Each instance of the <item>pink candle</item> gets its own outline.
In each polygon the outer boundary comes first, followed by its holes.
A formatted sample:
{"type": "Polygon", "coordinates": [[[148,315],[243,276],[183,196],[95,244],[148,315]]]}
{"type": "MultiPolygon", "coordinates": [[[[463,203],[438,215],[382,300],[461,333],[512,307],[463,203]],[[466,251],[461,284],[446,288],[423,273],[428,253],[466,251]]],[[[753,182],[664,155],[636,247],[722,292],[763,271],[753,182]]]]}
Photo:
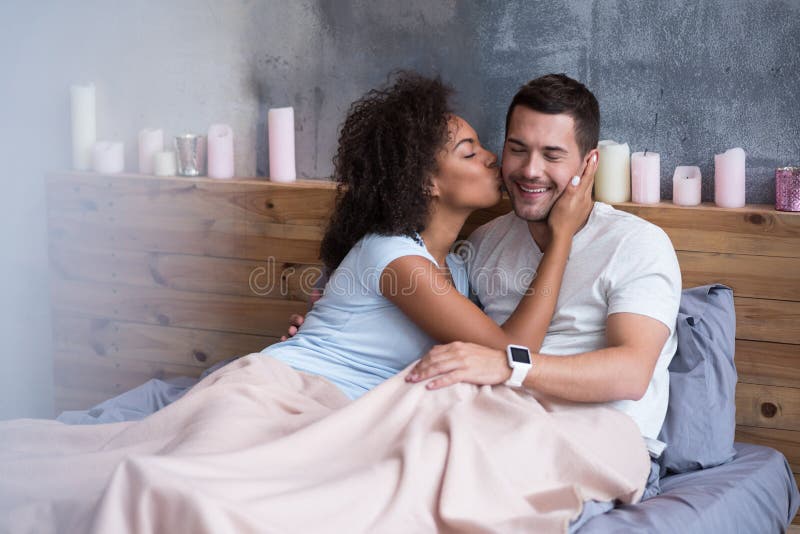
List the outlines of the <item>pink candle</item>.
{"type": "Polygon", "coordinates": [[[226,179],[234,177],[234,157],[233,132],[230,126],[223,124],[214,124],[208,129],[207,146],[208,167],[207,172],[208,176],[212,178],[226,179]]]}
{"type": "Polygon", "coordinates": [[[631,155],[631,198],[634,203],[645,204],[655,204],[660,202],[660,154],[651,152],[637,152],[631,155]]]}
{"type": "Polygon", "coordinates": [[[138,158],[139,170],[140,174],[153,174],[154,170],[154,156],[156,152],[163,151],[164,147],[163,134],[163,130],[150,128],[145,128],[139,132],[138,138],[139,146],[138,158]]]}
{"type": "Polygon", "coordinates": [[[715,155],[715,203],[721,207],[732,208],[743,207],[745,203],[745,171],[746,155],[743,149],[738,147],[729,150],[722,154],[715,155]]]}
{"type": "Polygon", "coordinates": [[[104,174],[111,174],[123,172],[124,168],[124,144],[120,142],[98,141],[93,146],[93,171],[104,174]]]}
{"type": "Polygon", "coordinates": [[[701,186],[702,180],[700,168],[696,166],[677,166],[673,176],[673,204],[684,206],[695,206],[701,204],[701,186]]]}
{"type": "Polygon", "coordinates": [[[296,179],[295,158],[295,140],[294,113],[292,107],[270,109],[268,113],[269,152],[270,180],[278,182],[291,182],[296,179]]]}

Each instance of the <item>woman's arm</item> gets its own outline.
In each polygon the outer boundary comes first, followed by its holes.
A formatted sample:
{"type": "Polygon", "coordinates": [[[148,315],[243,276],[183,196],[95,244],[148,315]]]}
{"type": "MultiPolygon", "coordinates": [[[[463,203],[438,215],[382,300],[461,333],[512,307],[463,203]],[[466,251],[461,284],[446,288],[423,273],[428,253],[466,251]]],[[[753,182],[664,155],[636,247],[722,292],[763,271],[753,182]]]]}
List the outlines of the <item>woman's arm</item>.
{"type": "Polygon", "coordinates": [[[447,282],[445,272],[436,268],[432,262],[420,256],[405,256],[392,261],[381,274],[380,285],[382,294],[401,309],[410,319],[439,343],[462,341],[503,349],[510,343],[524,345],[538,352],[553,315],[575,228],[574,220],[583,222],[591,209],[591,192],[593,172],[589,171],[578,186],[568,185],[551,213],[553,232],[551,242],[547,247],[537,273],[511,317],[501,327],[447,282]]]}

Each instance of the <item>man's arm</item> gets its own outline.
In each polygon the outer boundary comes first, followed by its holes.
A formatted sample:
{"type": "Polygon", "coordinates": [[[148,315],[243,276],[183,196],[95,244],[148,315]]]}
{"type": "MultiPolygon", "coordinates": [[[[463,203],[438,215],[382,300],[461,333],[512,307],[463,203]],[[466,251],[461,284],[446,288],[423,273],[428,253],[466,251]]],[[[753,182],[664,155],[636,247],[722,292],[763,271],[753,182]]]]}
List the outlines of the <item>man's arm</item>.
{"type": "MultiPolygon", "coordinates": [[[[527,387],[564,399],[579,402],[606,402],[618,400],[638,400],[646,393],[661,351],[669,336],[669,327],[655,319],[634,313],[616,313],[608,317],[606,334],[609,347],[600,350],[569,356],[533,355],[533,366],[523,383],[527,387]]],[[[503,383],[512,375],[504,352],[473,344],[453,343],[433,348],[409,374],[408,380],[414,382],[436,377],[427,387],[434,390],[459,382],[494,385],[503,383]]]]}
{"type": "Polygon", "coordinates": [[[608,317],[606,334],[608,344],[607,348],[571,356],[556,356],[540,355],[533,358],[533,366],[523,383],[528,387],[544,393],[579,402],[605,402],[619,400],[639,400],[644,396],[652,378],[657,361],[670,333],[669,328],[658,320],[642,315],[630,313],[616,313],[608,317]]]}

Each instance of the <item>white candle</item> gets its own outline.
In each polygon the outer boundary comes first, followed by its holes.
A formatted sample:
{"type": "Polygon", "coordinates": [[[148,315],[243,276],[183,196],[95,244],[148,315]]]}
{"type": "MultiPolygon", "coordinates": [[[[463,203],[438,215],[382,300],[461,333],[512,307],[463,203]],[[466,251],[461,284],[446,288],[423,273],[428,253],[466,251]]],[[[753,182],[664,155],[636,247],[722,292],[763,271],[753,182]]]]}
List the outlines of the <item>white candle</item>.
{"type": "Polygon", "coordinates": [[[292,107],[270,109],[268,113],[268,120],[270,180],[278,182],[291,182],[296,179],[295,158],[295,140],[294,113],[292,107]]]}
{"type": "Polygon", "coordinates": [[[628,144],[620,144],[612,140],[603,140],[598,143],[599,158],[594,187],[596,200],[607,203],[625,202],[630,200],[630,150],[628,144]]]}
{"type": "Polygon", "coordinates": [[[207,146],[207,150],[208,164],[207,173],[209,177],[214,178],[226,179],[234,176],[234,153],[233,132],[230,126],[223,124],[214,124],[208,129],[207,146]]]}
{"type": "Polygon", "coordinates": [[[701,188],[702,180],[700,168],[696,166],[677,166],[673,176],[673,204],[683,206],[695,206],[701,204],[701,188]]]}
{"type": "Polygon", "coordinates": [[[656,204],[660,202],[660,154],[652,152],[637,152],[631,155],[631,197],[633,202],[641,204],[656,204]]]}
{"type": "Polygon", "coordinates": [[[155,152],[163,151],[164,147],[164,139],[163,130],[150,128],[145,128],[139,132],[138,138],[139,146],[138,158],[139,170],[140,174],[153,174],[153,160],[155,152]]]}
{"type": "Polygon", "coordinates": [[[124,168],[124,144],[120,142],[99,141],[94,144],[93,151],[93,163],[92,167],[95,172],[106,174],[113,174],[123,172],[124,168]]]}
{"type": "Polygon", "coordinates": [[[95,88],[94,84],[74,85],[70,86],[71,102],[71,118],[73,158],[73,168],[77,170],[90,170],[92,166],[93,146],[96,141],[96,121],[95,88]]]}
{"type": "Polygon", "coordinates": [[[155,176],[175,176],[177,171],[177,166],[175,153],[172,151],[159,151],[154,154],[153,161],[153,168],[155,176]]]}
{"type": "Polygon", "coordinates": [[[746,155],[743,149],[737,147],[715,156],[715,175],[714,179],[715,189],[715,202],[718,206],[730,208],[743,207],[745,203],[745,179],[746,155]]]}

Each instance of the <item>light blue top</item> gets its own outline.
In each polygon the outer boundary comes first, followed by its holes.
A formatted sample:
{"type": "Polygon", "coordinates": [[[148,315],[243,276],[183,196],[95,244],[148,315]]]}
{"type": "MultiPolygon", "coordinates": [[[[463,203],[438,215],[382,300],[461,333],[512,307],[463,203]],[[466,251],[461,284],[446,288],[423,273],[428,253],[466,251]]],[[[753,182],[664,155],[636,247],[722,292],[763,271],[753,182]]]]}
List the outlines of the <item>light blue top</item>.
{"type": "MultiPolygon", "coordinates": [[[[347,396],[354,400],[423,356],[436,342],[405,316],[403,312],[381,294],[379,282],[381,274],[387,265],[397,258],[410,255],[422,256],[437,264],[422,242],[405,236],[387,236],[368,234],[354,246],[331,276],[320,299],[316,302],[296,335],[288,340],[267,347],[262,352],[288,364],[296,370],[322,376],[340,387],[347,396]]],[[[468,279],[465,264],[459,256],[450,253],[446,258],[457,291],[468,296],[468,279]]]]}

